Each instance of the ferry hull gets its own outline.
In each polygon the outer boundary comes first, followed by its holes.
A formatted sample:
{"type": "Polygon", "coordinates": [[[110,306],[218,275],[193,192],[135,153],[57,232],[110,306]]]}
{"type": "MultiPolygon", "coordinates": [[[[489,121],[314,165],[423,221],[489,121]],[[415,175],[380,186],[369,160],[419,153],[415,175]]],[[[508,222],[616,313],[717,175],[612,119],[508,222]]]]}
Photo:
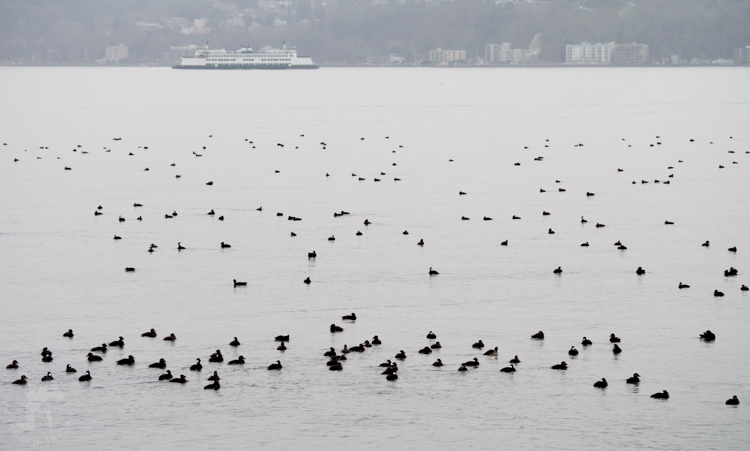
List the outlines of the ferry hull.
{"type": "Polygon", "coordinates": [[[204,65],[200,66],[179,65],[171,67],[175,69],[210,70],[287,70],[291,69],[296,70],[303,70],[317,69],[320,67],[316,65],[292,66],[282,66],[260,65],[204,65]]]}

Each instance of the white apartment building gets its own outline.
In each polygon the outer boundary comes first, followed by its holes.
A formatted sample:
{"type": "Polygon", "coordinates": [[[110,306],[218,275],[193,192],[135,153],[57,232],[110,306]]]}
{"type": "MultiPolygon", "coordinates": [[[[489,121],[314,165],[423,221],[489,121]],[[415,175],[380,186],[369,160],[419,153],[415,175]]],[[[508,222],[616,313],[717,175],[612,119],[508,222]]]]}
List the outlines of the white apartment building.
{"type": "Polygon", "coordinates": [[[598,43],[594,44],[583,42],[579,45],[568,44],[566,47],[566,64],[586,64],[590,65],[603,64],[610,64],[614,62],[615,42],[605,43],[598,43]]]}
{"type": "Polygon", "coordinates": [[[439,48],[435,50],[430,50],[429,55],[429,61],[441,64],[446,64],[452,62],[464,60],[466,59],[466,50],[444,50],[439,48]]]}
{"type": "Polygon", "coordinates": [[[105,58],[101,60],[96,61],[104,63],[111,62],[118,63],[122,60],[128,57],[128,47],[121,44],[117,46],[110,46],[106,47],[105,52],[105,58]]]}
{"type": "Polygon", "coordinates": [[[539,61],[539,52],[534,50],[515,49],[511,49],[511,45],[508,41],[502,44],[487,44],[485,48],[485,61],[490,64],[495,63],[518,64],[533,63],[539,61]]]}

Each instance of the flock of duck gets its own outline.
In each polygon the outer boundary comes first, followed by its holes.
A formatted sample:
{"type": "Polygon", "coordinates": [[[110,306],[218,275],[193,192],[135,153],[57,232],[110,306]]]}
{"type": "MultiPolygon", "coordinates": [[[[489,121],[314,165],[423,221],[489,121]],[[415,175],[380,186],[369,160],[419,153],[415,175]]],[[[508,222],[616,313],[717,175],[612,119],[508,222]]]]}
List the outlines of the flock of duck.
{"type": "MultiPolygon", "coordinates": [[[[322,354],[327,358],[326,365],[330,371],[342,371],[351,353],[365,353],[368,348],[383,345],[378,335],[349,348],[345,343],[342,349],[336,350],[333,346],[322,354]]],[[[91,368],[96,368],[97,362],[103,362],[109,349],[114,348],[124,349],[125,339],[121,336],[116,340],[93,347],[85,357],[91,368]]],[[[484,351],[485,345],[480,339],[470,346],[482,355],[458,364],[457,372],[466,372],[481,365],[480,357],[499,358],[498,347],[484,351]]],[[[399,362],[403,363],[407,358],[407,353],[401,349],[391,360],[381,363],[377,367],[388,381],[398,381],[399,362]]],[[[149,368],[166,371],[161,374],[153,374],[156,380],[173,383],[184,384],[188,382],[186,374],[173,375],[165,359],[161,358],[156,362],[149,364],[149,368]]],[[[431,330],[426,337],[430,342],[416,352],[419,354],[431,354],[439,351],[442,347],[435,334],[431,330]]],[[[499,372],[509,374],[516,373],[522,362],[516,354],[499,372]]],[[[221,386],[218,370],[213,370],[213,374],[207,378],[208,384],[203,387],[207,390],[219,390],[221,386]]],[[[620,346],[621,339],[611,333],[609,340],[614,355],[618,355],[624,351],[620,346]]],[[[277,350],[281,352],[285,351],[290,340],[289,335],[280,335],[273,338],[278,344],[277,350]]],[[[224,357],[219,349],[207,358],[209,364],[224,365],[224,357]]],[[[136,364],[136,358],[132,355],[114,362],[120,366],[132,366],[136,364]]],[[[42,363],[53,363],[52,352],[46,347],[41,351],[42,363]]],[[[196,363],[189,367],[191,372],[200,373],[203,369],[202,358],[196,358],[196,363]]],[[[716,341],[716,335],[708,330],[699,335],[702,341],[716,341]]],[[[623,381],[627,384],[639,384],[641,375],[635,373],[623,381]]],[[[551,366],[551,370],[564,371],[568,370],[568,363],[562,361],[551,366]]],[[[609,384],[606,378],[593,382],[593,388],[606,389],[609,384]]],[[[278,360],[267,367],[268,371],[279,371],[283,369],[282,361],[278,360]]],[[[651,394],[651,398],[662,399],[669,399],[670,395],[667,390],[651,394]]],[[[723,272],[725,277],[734,277],[739,275],[739,271],[733,266],[723,272]]],[[[237,359],[226,362],[227,365],[245,365],[245,358],[241,354],[237,359]]],[[[89,369],[78,379],[82,382],[90,382],[94,379],[89,369]]],[[[332,323],[329,328],[331,334],[344,333],[344,328],[332,323]]],[[[153,329],[140,335],[145,338],[157,339],[157,332],[153,329]]],[[[25,374],[12,383],[18,385],[26,385],[29,380],[25,374]]],[[[354,323],[357,319],[356,313],[341,317],[343,321],[354,323]]],[[[41,382],[50,382],[55,380],[50,370],[41,378],[41,382]]],[[[544,332],[540,331],[530,336],[534,340],[545,340],[544,332]]],[[[18,370],[22,366],[15,360],[6,367],[10,370],[18,370]]],[[[246,287],[248,282],[233,279],[233,287],[246,287]]],[[[726,405],[739,405],[739,400],[736,395],[726,401],[726,405]]],[[[567,351],[570,358],[580,354],[574,345],[567,351]]],[[[594,344],[584,336],[580,345],[585,348],[594,344]]],[[[439,357],[431,366],[440,368],[446,365],[439,357]]],[[[67,363],[65,373],[69,375],[78,371],[67,363]]],[[[235,336],[229,345],[236,348],[242,345],[235,336]]],[[[165,213],[164,218],[171,219],[179,215],[174,209],[172,213],[165,213]]],[[[618,240],[614,245],[619,251],[628,248],[618,240]]],[[[440,274],[436,269],[429,267],[428,276],[436,276],[440,274]]],[[[168,341],[174,341],[178,338],[173,333],[161,339],[168,341]]],[[[636,275],[643,276],[647,271],[639,266],[635,271],[636,275]]],[[[99,205],[94,212],[94,216],[102,216],[103,207],[99,205]]],[[[351,214],[344,210],[333,214],[334,218],[351,214]]],[[[219,245],[222,249],[232,248],[231,244],[222,241],[219,245]]],[[[150,254],[160,247],[152,243],[147,250],[150,254]]],[[[317,259],[317,251],[308,252],[308,259],[317,259]]],[[[689,289],[690,285],[679,282],[678,289],[689,289]]],[[[73,339],[74,335],[72,330],[68,330],[63,336],[73,339]]],[[[299,217],[288,215],[288,221],[302,221],[299,217]]],[[[562,267],[558,266],[552,273],[559,275],[563,273],[562,267]]],[[[175,248],[179,251],[188,249],[179,242],[175,248]]],[[[127,265],[124,271],[135,272],[136,268],[127,265]]],[[[714,296],[721,297],[725,294],[714,289],[714,296]]],[[[312,278],[308,277],[302,281],[306,284],[312,284],[312,278]]],[[[670,184],[670,180],[662,181],[654,180],[654,183],[670,184]]],[[[737,253],[737,246],[732,246],[727,251],[737,253]]],[[[127,219],[119,214],[118,221],[123,223],[127,219]]],[[[372,222],[365,218],[364,227],[370,226],[372,222]]],[[[744,283],[739,290],[746,291],[750,290],[744,283]]],[[[423,238],[416,243],[420,246],[426,245],[423,238]]],[[[216,212],[212,209],[205,214],[215,216],[216,212]]],[[[589,221],[582,216],[580,221],[583,225],[589,221]]],[[[133,208],[143,207],[141,203],[135,202],[133,208]]],[[[701,245],[708,248],[712,243],[707,241],[701,245]]],[[[595,196],[594,192],[585,192],[587,197],[595,196]]],[[[483,221],[490,221],[494,219],[484,215],[483,221]]],[[[336,241],[335,235],[331,235],[327,241],[336,241]]],[[[513,215],[511,220],[522,220],[519,216],[513,215]]],[[[595,227],[599,228],[607,226],[597,222],[595,227]]],[[[122,240],[121,236],[114,234],[114,240],[122,240]]],[[[469,221],[470,217],[462,216],[460,220],[469,221]]],[[[548,228],[548,234],[555,234],[554,229],[548,228]]],[[[510,243],[506,240],[500,244],[507,247],[510,243]]],[[[466,191],[459,191],[459,196],[467,195],[466,191]]],[[[543,217],[551,214],[547,211],[542,211],[543,217]]],[[[580,245],[587,248],[590,243],[584,242],[580,245]]],[[[205,185],[212,186],[214,181],[207,181],[205,185]]],[[[667,220],[664,225],[672,225],[675,223],[667,220]]],[[[142,221],[144,217],[138,216],[135,220],[142,221]]],[[[535,161],[541,161],[544,157],[537,157],[535,161]]],[[[558,188],[559,192],[564,192],[566,188],[558,188]]],[[[221,215],[217,218],[223,221],[225,216],[221,215]]],[[[203,154],[193,153],[196,158],[203,154]]],[[[375,177],[374,181],[378,182],[382,179],[375,177]]],[[[280,211],[276,216],[285,216],[280,211]]],[[[321,146],[326,147],[325,142],[320,142],[321,146]]],[[[366,179],[359,176],[358,180],[362,181],[366,179]]],[[[642,185],[650,182],[641,180],[642,185]]],[[[264,211],[261,206],[256,211],[264,211]]],[[[363,235],[359,230],[355,235],[363,235]]],[[[402,234],[409,235],[406,229],[402,234]]],[[[543,194],[546,189],[539,189],[543,194]]],[[[254,143],[246,139],[250,145],[254,143]]],[[[281,142],[277,146],[284,147],[281,142]]],[[[69,166],[64,170],[72,170],[69,166]]],[[[618,167],[618,172],[624,171],[618,167]]],[[[381,171],[381,176],[387,175],[381,171]]],[[[291,236],[297,236],[292,231],[291,236]]],[[[352,173],[353,178],[358,174],[352,173]]],[[[675,176],[670,174],[669,179],[675,176]]]]}
{"type": "MultiPolygon", "coordinates": [[[[326,364],[329,371],[342,371],[350,353],[362,354],[369,348],[382,345],[379,335],[375,335],[372,339],[351,347],[346,344],[338,352],[333,346],[322,354],[328,359],[326,364]]],[[[85,357],[89,365],[96,365],[104,360],[109,349],[115,348],[124,349],[126,340],[120,335],[117,340],[92,347],[85,357]]],[[[147,367],[166,371],[162,374],[154,375],[155,380],[173,383],[184,384],[188,382],[188,378],[183,374],[178,377],[172,374],[164,357],[147,367]]],[[[397,381],[399,368],[397,361],[404,362],[408,356],[403,349],[394,355],[394,361],[388,360],[378,365],[380,369],[385,368],[381,374],[386,376],[386,381],[397,381]]],[[[430,355],[443,348],[432,330],[425,336],[430,343],[417,351],[418,354],[430,355]]],[[[471,348],[490,358],[499,358],[498,347],[484,351],[486,346],[480,338],[471,348]]],[[[210,383],[204,386],[204,390],[219,390],[221,386],[219,372],[215,370],[207,379],[210,383]]],[[[479,367],[481,363],[478,356],[460,364],[457,371],[463,372],[479,367]]],[[[509,360],[509,365],[500,369],[500,373],[515,373],[521,361],[517,354],[509,360]]],[[[207,358],[209,363],[220,367],[225,361],[222,351],[218,349],[207,358]]],[[[282,352],[287,350],[287,345],[290,341],[290,335],[277,335],[273,340],[278,343],[277,350],[282,352]]],[[[619,345],[621,338],[612,333],[609,337],[609,343],[613,345],[612,351],[615,356],[623,352],[619,345]]],[[[53,352],[44,346],[40,354],[43,363],[54,363],[53,352]]],[[[118,366],[133,366],[137,362],[133,354],[115,361],[118,366]]],[[[188,368],[192,372],[200,373],[204,368],[200,357],[188,368]]],[[[709,342],[716,341],[716,335],[709,330],[700,334],[700,339],[709,342]]],[[[565,360],[551,366],[551,370],[566,371],[569,367],[565,360]]],[[[609,384],[606,377],[593,383],[593,388],[606,389],[609,384]]],[[[226,365],[246,365],[245,357],[241,355],[236,359],[227,361],[226,365]]],[[[670,395],[667,389],[650,395],[656,399],[669,399],[670,395]]],[[[90,382],[94,379],[89,369],[77,379],[81,382],[90,382]]],[[[267,371],[280,371],[283,367],[281,360],[267,366],[267,371]]],[[[153,328],[141,334],[143,338],[157,339],[158,335],[153,328]]],[[[636,385],[641,381],[639,373],[635,373],[624,382],[636,385]]],[[[329,330],[331,334],[344,333],[344,328],[335,324],[331,324],[329,330]]],[[[29,380],[25,374],[11,384],[23,386],[27,385],[29,380]]],[[[357,322],[356,313],[342,316],[342,320],[351,323],[357,322]]],[[[9,370],[17,370],[21,368],[18,360],[14,360],[5,368],[9,370]]],[[[529,336],[534,340],[545,340],[545,335],[542,330],[529,336]]],[[[49,370],[41,379],[42,383],[56,380],[49,370]]],[[[69,375],[77,373],[77,369],[66,363],[65,373],[69,375]]],[[[739,400],[736,395],[726,401],[726,405],[739,405],[739,400]]],[[[584,336],[581,342],[583,348],[593,345],[593,341],[584,336]]],[[[174,332],[162,338],[163,341],[173,342],[177,339],[174,332]]],[[[572,345],[567,354],[571,357],[576,357],[580,352],[572,345]]],[[[241,344],[236,336],[228,345],[237,349],[241,344]]],[[[439,357],[431,366],[440,368],[446,365],[439,357]]],[[[71,328],[62,336],[72,340],[75,335],[71,328]]]]}

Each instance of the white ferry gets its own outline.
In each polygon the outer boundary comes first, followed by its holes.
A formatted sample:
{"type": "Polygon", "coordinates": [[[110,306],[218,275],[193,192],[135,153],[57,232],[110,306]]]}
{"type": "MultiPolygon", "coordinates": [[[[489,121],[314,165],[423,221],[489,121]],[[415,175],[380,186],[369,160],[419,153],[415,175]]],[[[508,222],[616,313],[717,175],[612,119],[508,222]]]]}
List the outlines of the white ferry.
{"type": "Polygon", "coordinates": [[[320,66],[315,65],[310,56],[298,56],[295,47],[284,44],[281,50],[269,47],[264,48],[259,51],[244,47],[236,51],[216,50],[209,50],[207,41],[206,45],[197,47],[194,57],[182,57],[174,69],[214,69],[219,70],[236,69],[240,70],[255,69],[316,69],[320,66]]]}

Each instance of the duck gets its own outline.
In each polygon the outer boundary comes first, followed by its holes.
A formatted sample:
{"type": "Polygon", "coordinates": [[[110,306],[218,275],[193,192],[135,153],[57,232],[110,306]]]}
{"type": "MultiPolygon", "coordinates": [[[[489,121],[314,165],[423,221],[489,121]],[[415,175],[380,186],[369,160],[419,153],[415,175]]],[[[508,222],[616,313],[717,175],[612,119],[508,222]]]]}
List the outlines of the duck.
{"type": "Polygon", "coordinates": [[[178,250],[182,250],[186,249],[185,247],[181,245],[181,242],[178,242],[178,246],[177,248],[178,250]]]}
{"type": "Polygon", "coordinates": [[[394,373],[386,375],[386,379],[389,381],[395,381],[398,379],[398,375],[394,373]]]}
{"type": "Polygon", "coordinates": [[[247,282],[239,282],[235,279],[233,279],[233,281],[234,287],[245,286],[247,286],[247,282]]]}
{"type": "Polygon", "coordinates": [[[506,240],[500,243],[502,244],[500,245],[504,246],[508,246],[508,240],[506,240]]]}
{"type": "Polygon", "coordinates": [[[574,346],[571,346],[570,350],[568,352],[569,355],[572,356],[576,356],[580,353],[579,352],[574,346]]]}
{"type": "Polygon", "coordinates": [[[593,386],[596,388],[606,388],[608,385],[607,379],[603,378],[601,380],[594,383],[593,386]]]}
{"type": "Polygon", "coordinates": [[[543,331],[540,331],[536,333],[532,335],[531,334],[531,338],[536,339],[540,339],[540,340],[544,339],[544,335],[543,331]]]}
{"type": "Polygon", "coordinates": [[[500,372],[509,373],[517,372],[516,371],[516,369],[512,363],[510,366],[501,368],[500,372]]]}
{"type": "Polygon", "coordinates": [[[204,385],[204,390],[219,390],[221,387],[219,381],[214,381],[214,382],[205,386],[204,385]]]}
{"type": "Polygon", "coordinates": [[[742,291],[750,291],[750,287],[749,289],[746,285],[743,284],[740,289],[742,291]]]}
{"type": "Polygon", "coordinates": [[[464,365],[466,364],[462,364],[459,368],[458,371],[464,372],[468,370],[468,368],[464,365]]]}
{"type": "Polygon", "coordinates": [[[342,320],[346,320],[355,321],[357,318],[355,313],[351,313],[351,315],[348,315],[342,316],[342,320]]]}
{"type": "Polygon", "coordinates": [[[541,189],[540,188],[540,193],[545,193],[546,191],[547,190],[541,189]]]}
{"type": "Polygon", "coordinates": [[[125,270],[127,272],[135,272],[135,268],[133,267],[126,267],[125,270]]]}
{"type": "Polygon", "coordinates": [[[280,342],[286,342],[290,341],[290,335],[278,335],[280,336],[276,336],[274,340],[280,342]]]}
{"type": "Polygon", "coordinates": [[[118,360],[117,364],[119,365],[123,365],[132,366],[135,362],[135,360],[133,356],[129,354],[128,358],[118,360]]]}
{"type": "Polygon", "coordinates": [[[372,223],[367,219],[365,219],[364,224],[366,226],[370,225],[372,223]]]}
{"type": "Polygon", "coordinates": [[[158,379],[160,381],[167,380],[171,380],[173,377],[170,370],[167,370],[166,373],[160,375],[158,379]]]}
{"type": "Polygon", "coordinates": [[[422,239],[421,238],[417,244],[420,246],[424,246],[424,240],[422,239]]]}
{"type": "Polygon", "coordinates": [[[116,240],[121,240],[122,238],[120,236],[116,235],[115,234],[113,239],[116,240]]]}
{"type": "Polygon", "coordinates": [[[559,364],[554,365],[550,368],[552,369],[557,370],[567,370],[567,365],[564,361],[559,364]]]}
{"type": "Polygon", "coordinates": [[[121,336],[119,336],[118,340],[113,341],[109,343],[109,346],[112,347],[118,347],[123,348],[124,346],[124,338],[121,336]]]}
{"type": "Polygon", "coordinates": [[[6,366],[6,369],[18,369],[19,367],[18,362],[17,360],[13,360],[12,363],[6,366]]]}
{"type": "Polygon", "coordinates": [[[549,229],[548,230],[548,234],[555,234],[555,233],[551,228],[549,229]]]}
{"type": "Polygon", "coordinates": [[[583,247],[589,247],[589,243],[587,242],[582,243],[580,246],[583,247]]]}
{"type": "Polygon", "coordinates": [[[17,385],[26,385],[27,383],[27,377],[24,375],[22,375],[21,378],[13,382],[12,384],[17,385]]]}
{"type": "MultiPolygon", "coordinates": [[[[357,231],[355,235],[358,236],[362,236],[362,232],[361,231],[357,231]]],[[[331,240],[329,239],[329,241],[333,241],[331,240]]]]}
{"type": "Polygon", "coordinates": [[[643,268],[639,266],[637,270],[636,269],[636,274],[638,275],[642,275],[646,273],[646,272],[643,268]]]}
{"type": "Polygon", "coordinates": [[[222,363],[224,360],[223,356],[220,351],[221,350],[217,350],[215,353],[210,356],[209,361],[209,362],[214,363],[222,363]]]}
{"type": "Polygon", "coordinates": [[[700,246],[704,247],[708,247],[710,246],[710,242],[708,240],[700,246]]]}
{"type": "Polygon", "coordinates": [[[738,275],[738,271],[736,268],[732,267],[731,266],[729,270],[725,270],[724,273],[725,277],[729,277],[738,275]]]}
{"type": "Polygon", "coordinates": [[[584,216],[581,216],[581,221],[579,222],[583,223],[587,223],[588,222],[585,218],[584,220],[584,216]]]}
{"type": "Polygon", "coordinates": [[[509,362],[509,363],[516,364],[521,363],[521,362],[517,355],[515,355],[514,358],[510,359],[509,362]]]}
{"type": "Polygon", "coordinates": [[[438,275],[439,273],[439,272],[435,270],[431,267],[430,267],[429,271],[429,275],[438,275]]]}
{"type": "Polygon", "coordinates": [[[714,333],[709,330],[708,330],[703,333],[700,334],[700,338],[706,341],[715,341],[716,339],[716,337],[714,333]]]}
{"type": "Polygon", "coordinates": [[[176,341],[176,337],[174,333],[171,333],[170,335],[163,338],[164,341],[176,341]]]}
{"type": "Polygon", "coordinates": [[[103,215],[104,214],[98,211],[95,211],[95,216],[103,215]]]}
{"type": "Polygon", "coordinates": [[[465,220],[469,220],[471,219],[465,216],[461,216],[463,217],[460,219],[465,220]]]}
{"type": "Polygon", "coordinates": [[[230,244],[223,242],[222,241],[220,245],[222,249],[231,248],[232,246],[230,244]]]}
{"type": "Polygon", "coordinates": [[[88,353],[87,358],[88,361],[90,362],[101,361],[103,360],[102,357],[95,355],[91,353],[88,353]]]}
{"type": "Polygon", "coordinates": [[[495,349],[491,349],[485,352],[484,355],[489,356],[498,356],[498,347],[493,348],[495,349]]]}
{"type": "Polygon", "coordinates": [[[724,293],[718,290],[715,290],[714,293],[714,297],[723,297],[724,295],[724,293]]]}
{"type": "Polygon", "coordinates": [[[467,366],[478,367],[480,364],[477,358],[476,357],[469,361],[463,363],[463,365],[467,366]]]}
{"type": "Polygon", "coordinates": [[[632,377],[628,378],[626,381],[627,384],[639,384],[640,380],[640,376],[638,373],[634,373],[632,377]]]}
{"type": "Polygon", "coordinates": [[[398,372],[398,367],[396,363],[394,363],[384,371],[380,374],[386,375],[389,374],[393,374],[398,372]]]}
{"type": "Polygon", "coordinates": [[[316,258],[317,256],[317,255],[316,251],[313,251],[308,253],[308,258],[316,258]]]}
{"type": "Polygon", "coordinates": [[[333,234],[332,236],[328,238],[328,241],[335,241],[335,237],[333,234]]]}
{"type": "Polygon", "coordinates": [[[586,195],[587,197],[594,196],[595,196],[595,193],[589,192],[587,192],[586,195]]]}
{"type": "Polygon", "coordinates": [[[409,232],[407,230],[403,230],[405,231],[401,234],[405,235],[409,235],[409,232]]]}
{"type": "Polygon", "coordinates": [[[734,396],[725,402],[726,405],[738,405],[741,403],[736,395],[734,396]]]}
{"type": "Polygon", "coordinates": [[[224,221],[224,216],[222,215],[223,216],[219,216],[218,220],[223,221],[224,221]]]}
{"type": "Polygon", "coordinates": [[[52,362],[53,360],[53,356],[52,358],[51,352],[49,355],[42,357],[42,362],[47,363],[52,362]]]}
{"type": "Polygon", "coordinates": [[[379,364],[379,367],[384,367],[388,368],[392,366],[392,364],[391,360],[387,360],[386,362],[379,364]]]}
{"type": "Polygon", "coordinates": [[[595,227],[598,228],[606,227],[606,225],[602,223],[598,223],[598,221],[595,227]]]}
{"type": "Polygon", "coordinates": [[[614,344],[613,348],[613,352],[615,355],[619,355],[622,351],[620,347],[616,344],[614,344]]]}
{"type": "Polygon", "coordinates": [[[404,351],[402,350],[397,354],[396,354],[395,358],[401,360],[402,360],[406,359],[406,355],[404,351]]]}
{"type": "Polygon", "coordinates": [[[376,335],[375,335],[372,340],[372,344],[375,345],[381,345],[382,343],[378,336],[376,335]]]}
{"type": "Polygon", "coordinates": [[[442,347],[442,346],[439,341],[430,346],[431,349],[441,349],[442,347]]]}
{"type": "Polygon", "coordinates": [[[620,250],[627,250],[627,247],[623,245],[619,245],[617,249],[620,250]]]}
{"type": "Polygon", "coordinates": [[[479,341],[473,344],[472,347],[473,348],[477,349],[481,349],[485,347],[484,342],[483,344],[482,340],[479,340],[479,341]]]}
{"type": "Polygon", "coordinates": [[[121,216],[119,216],[118,221],[121,222],[125,222],[125,219],[121,216]]]}
{"type": "Polygon", "coordinates": [[[684,285],[681,281],[678,286],[679,289],[683,289],[690,288],[690,285],[685,284],[684,285]]]}
{"type": "Polygon", "coordinates": [[[344,330],[343,328],[334,324],[331,324],[329,328],[331,333],[343,332],[344,330]]]}
{"type": "Polygon", "coordinates": [[[552,272],[555,274],[561,274],[563,271],[560,266],[552,272]]]}
{"type": "Polygon", "coordinates": [[[582,342],[582,346],[588,346],[593,344],[591,340],[587,339],[587,337],[583,337],[582,342]]]}
{"type": "Polygon", "coordinates": [[[41,352],[40,355],[43,357],[47,356],[51,356],[51,351],[49,351],[47,347],[44,347],[41,352]]]}
{"type": "Polygon", "coordinates": [[[728,251],[733,252],[737,253],[735,252],[737,252],[737,248],[736,246],[734,247],[728,248],[728,251]]]}
{"type": "Polygon", "coordinates": [[[197,362],[189,367],[190,371],[201,371],[202,369],[201,359],[197,357],[196,361],[197,362]]]}
{"type": "Polygon", "coordinates": [[[669,394],[666,389],[661,392],[657,393],[651,395],[651,398],[660,399],[669,399],[669,394]]]}
{"type": "Polygon", "coordinates": [[[83,375],[79,377],[79,381],[82,382],[89,382],[92,380],[92,376],[90,375],[90,371],[86,371],[86,374],[83,375]]]}
{"type": "Polygon", "coordinates": [[[520,220],[521,218],[521,217],[514,215],[512,217],[513,220],[520,220]]]}
{"type": "Polygon", "coordinates": [[[550,215],[550,213],[546,211],[543,211],[542,215],[544,216],[549,215],[550,215]]]}
{"type": "Polygon", "coordinates": [[[674,225],[674,222],[670,221],[666,220],[668,221],[665,221],[665,225],[674,225]]]}
{"type": "Polygon", "coordinates": [[[244,356],[240,355],[236,360],[232,360],[228,362],[228,365],[243,365],[245,364],[245,360],[244,356]]]}
{"type": "Polygon", "coordinates": [[[186,376],[181,374],[179,378],[173,378],[168,381],[172,383],[176,383],[185,384],[187,381],[186,376]]]}
{"type": "Polygon", "coordinates": [[[220,378],[217,371],[214,371],[213,375],[210,376],[206,379],[209,381],[219,381],[220,379],[220,378]]]}
{"type": "Polygon", "coordinates": [[[426,337],[428,339],[437,339],[436,334],[435,334],[431,331],[430,330],[426,337]]]}
{"type": "Polygon", "coordinates": [[[142,333],[141,335],[142,337],[146,337],[155,338],[157,335],[156,331],[152,328],[149,332],[142,333]]]}
{"type": "Polygon", "coordinates": [[[432,365],[432,366],[437,367],[442,367],[444,365],[441,359],[437,359],[432,365]]]}
{"type": "Polygon", "coordinates": [[[268,366],[268,370],[280,370],[282,369],[282,365],[280,361],[278,359],[277,362],[272,364],[268,366]]]}
{"type": "Polygon", "coordinates": [[[74,368],[69,364],[67,364],[66,369],[66,373],[75,373],[77,372],[75,368],[74,368]]]}
{"type": "Polygon", "coordinates": [[[50,381],[54,380],[53,375],[52,377],[51,372],[48,372],[46,375],[41,378],[42,383],[43,382],[50,381]]]}
{"type": "Polygon", "coordinates": [[[234,338],[229,344],[230,346],[237,347],[241,344],[237,338],[238,337],[234,337],[234,338]]]}
{"type": "Polygon", "coordinates": [[[618,343],[622,340],[613,333],[611,333],[609,339],[610,343],[618,343]]]}
{"type": "Polygon", "coordinates": [[[283,342],[277,347],[277,350],[282,351],[288,350],[287,349],[287,348],[283,342]]]}
{"type": "Polygon", "coordinates": [[[166,368],[167,364],[165,360],[166,359],[161,358],[160,360],[159,358],[159,362],[153,363],[149,365],[149,368],[157,368],[162,369],[166,368]]]}
{"type": "Polygon", "coordinates": [[[433,352],[431,348],[426,346],[418,351],[418,353],[423,354],[430,354],[433,352]]]}
{"type": "Polygon", "coordinates": [[[343,370],[343,366],[339,363],[337,363],[335,364],[330,366],[327,368],[331,371],[341,371],[343,370]]]}

